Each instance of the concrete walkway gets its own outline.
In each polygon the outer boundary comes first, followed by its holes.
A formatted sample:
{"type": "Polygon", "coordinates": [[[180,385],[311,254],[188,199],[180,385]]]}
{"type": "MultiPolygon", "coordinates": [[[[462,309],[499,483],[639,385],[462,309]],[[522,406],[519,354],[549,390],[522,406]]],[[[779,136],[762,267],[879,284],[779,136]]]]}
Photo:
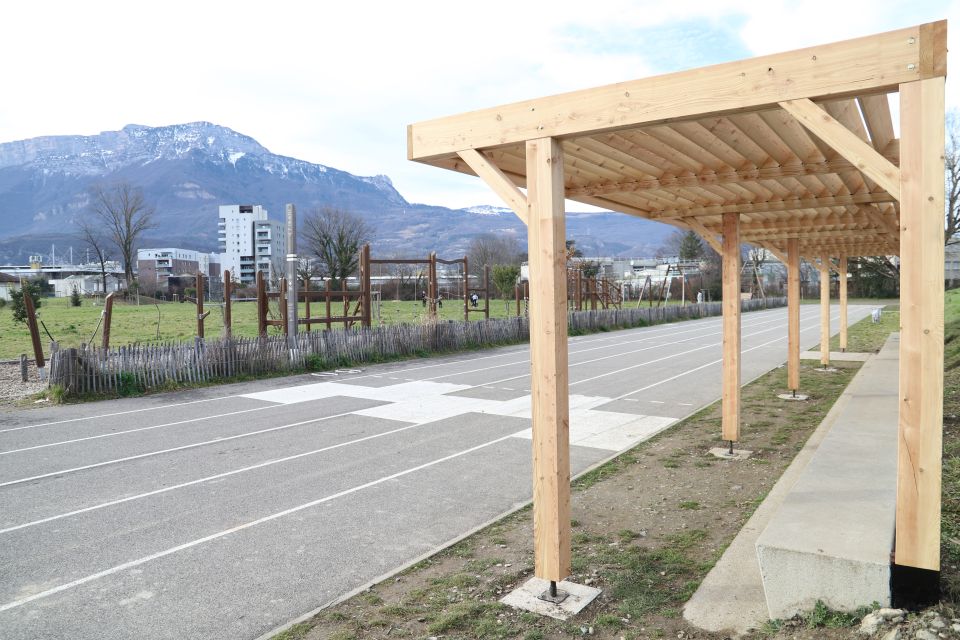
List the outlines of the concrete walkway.
{"type": "MultiPolygon", "coordinates": [[[[885,451],[867,453],[872,465],[839,465],[865,477],[861,480],[877,488],[865,507],[873,512],[872,524],[877,530],[868,533],[872,546],[889,554],[892,531],[892,520],[888,531],[885,518],[894,516],[896,452],[895,442],[897,418],[896,411],[899,335],[894,333],[879,353],[868,360],[760,506],[746,524],[684,608],[684,618],[693,625],[711,632],[726,632],[740,635],[760,627],[771,617],[758,558],[758,540],[780,544],[791,531],[797,532],[796,517],[804,518],[804,528],[784,546],[816,546],[808,555],[828,567],[848,563],[843,551],[844,542],[827,540],[830,531],[838,531],[836,505],[823,504],[813,499],[820,495],[826,503],[833,496],[849,496],[849,477],[830,474],[826,477],[818,470],[822,463],[837,465],[835,457],[852,435],[861,443],[871,440],[867,431],[879,430],[881,434],[876,445],[885,451]],[[836,483],[844,492],[824,490],[823,481],[836,483]],[[882,405],[883,417],[864,408],[882,405]],[[892,457],[892,476],[894,493],[889,495],[890,461],[892,457]],[[876,455],[884,458],[881,472],[876,472],[876,455]],[[803,488],[812,482],[818,483],[815,494],[803,488]]],[[[846,501],[843,506],[849,511],[845,521],[858,518],[861,505],[846,501]]],[[[782,606],[783,593],[773,595],[778,617],[789,617],[782,606]]],[[[787,582],[796,584],[798,577],[795,566],[787,582]]],[[[768,565],[767,588],[771,587],[768,565]]]]}

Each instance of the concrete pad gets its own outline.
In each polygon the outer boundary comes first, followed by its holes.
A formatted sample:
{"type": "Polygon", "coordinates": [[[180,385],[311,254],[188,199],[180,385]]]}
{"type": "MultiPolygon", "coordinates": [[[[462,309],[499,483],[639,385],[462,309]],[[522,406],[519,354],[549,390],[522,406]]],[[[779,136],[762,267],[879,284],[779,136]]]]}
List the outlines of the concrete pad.
{"type": "Polygon", "coordinates": [[[821,366],[823,367],[818,367],[813,370],[822,373],[834,373],[838,371],[838,369],[834,367],[830,366],[821,366]]]}
{"type": "Polygon", "coordinates": [[[480,386],[460,391],[456,391],[448,394],[450,396],[500,401],[513,400],[518,398],[529,397],[530,393],[529,389],[507,388],[492,386],[480,386]]]}
{"type": "Polygon", "coordinates": [[[566,581],[557,582],[557,589],[567,593],[568,597],[558,604],[539,599],[539,596],[549,588],[549,581],[540,578],[534,577],[502,598],[500,602],[506,605],[564,621],[568,620],[578,614],[592,602],[602,592],[598,589],[566,581]]]}
{"type": "MultiPolygon", "coordinates": [[[[830,361],[855,361],[864,362],[876,354],[860,352],[836,352],[830,351],[830,361]]],[[[811,351],[801,352],[800,358],[807,360],[819,360],[822,354],[818,351],[811,351]]]]}
{"type": "Polygon", "coordinates": [[[731,453],[729,447],[718,447],[709,449],[709,453],[718,458],[732,460],[747,460],[752,455],[753,451],[749,450],[744,450],[734,449],[731,453]]]}
{"type": "Polygon", "coordinates": [[[805,401],[809,399],[809,396],[804,394],[782,393],[783,394],[778,394],[777,398],[789,401],[805,401]]]}
{"type": "MultiPolygon", "coordinates": [[[[596,448],[612,451],[620,451],[630,448],[636,444],[649,438],[675,423],[677,419],[657,416],[642,416],[584,409],[570,411],[569,443],[573,445],[596,448]]],[[[532,429],[526,429],[513,435],[519,438],[532,439],[532,429]]]]}
{"type": "Polygon", "coordinates": [[[818,599],[833,609],[850,611],[876,601],[885,607],[890,605],[890,561],[895,525],[897,462],[898,382],[897,352],[899,340],[895,333],[888,341],[878,357],[867,362],[842,396],[841,411],[830,413],[831,429],[755,544],[770,618],[787,618],[813,607],[818,599]]]}

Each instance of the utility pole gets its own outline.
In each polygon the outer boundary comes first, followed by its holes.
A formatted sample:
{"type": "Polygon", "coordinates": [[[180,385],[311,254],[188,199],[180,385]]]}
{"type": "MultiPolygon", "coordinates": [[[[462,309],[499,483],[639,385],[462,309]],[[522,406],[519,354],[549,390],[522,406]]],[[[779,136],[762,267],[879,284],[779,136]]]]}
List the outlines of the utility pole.
{"type": "Polygon", "coordinates": [[[298,312],[297,277],[297,265],[298,267],[296,232],[296,210],[293,204],[286,205],[287,263],[287,325],[288,346],[292,350],[297,349],[297,318],[298,312]]]}

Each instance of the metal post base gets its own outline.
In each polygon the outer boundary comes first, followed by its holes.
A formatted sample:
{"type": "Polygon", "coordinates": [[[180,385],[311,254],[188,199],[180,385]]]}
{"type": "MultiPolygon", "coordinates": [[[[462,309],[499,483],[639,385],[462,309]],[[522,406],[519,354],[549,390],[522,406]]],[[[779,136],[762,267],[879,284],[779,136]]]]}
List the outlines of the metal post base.
{"type": "Polygon", "coordinates": [[[551,580],[549,588],[539,595],[538,599],[556,604],[560,603],[567,599],[568,593],[557,589],[557,583],[551,580]]]}

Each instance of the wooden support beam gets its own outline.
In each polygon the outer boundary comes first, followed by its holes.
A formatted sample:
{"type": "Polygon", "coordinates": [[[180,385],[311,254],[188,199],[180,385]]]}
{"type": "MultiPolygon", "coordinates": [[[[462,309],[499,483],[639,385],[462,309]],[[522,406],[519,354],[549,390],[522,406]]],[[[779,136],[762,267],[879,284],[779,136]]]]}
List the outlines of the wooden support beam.
{"type": "Polygon", "coordinates": [[[799,390],[800,382],[800,262],[799,243],[796,238],[787,239],[787,252],[786,261],[788,277],[787,287],[788,309],[788,388],[795,392],[799,390]]]}
{"type": "Polygon", "coordinates": [[[901,242],[901,299],[899,449],[895,561],[897,565],[936,571],[940,570],[940,539],[944,338],[944,254],[943,231],[944,194],[944,80],[938,78],[903,84],[900,89],[900,114],[902,155],[901,242]]]}
{"type": "Polygon", "coordinates": [[[818,264],[820,275],[820,293],[821,345],[821,365],[826,368],[830,363],[830,271],[829,267],[830,259],[828,255],[824,254],[818,264]]]}
{"type": "Polygon", "coordinates": [[[588,89],[485,109],[410,125],[408,129],[408,159],[426,161],[453,156],[459,151],[509,145],[544,137],[572,137],[688,118],[705,118],[714,114],[732,113],[801,98],[851,97],[896,90],[898,83],[946,74],[946,21],[805,49],[588,89]]]}
{"type": "Polygon", "coordinates": [[[504,200],[507,204],[523,222],[527,224],[528,207],[527,197],[501,169],[484,155],[474,149],[464,149],[457,153],[463,160],[500,198],[504,200]]]}
{"type": "Polygon", "coordinates": [[[685,220],[685,222],[688,226],[699,234],[718,254],[723,255],[723,248],[721,242],[717,240],[716,235],[708,230],[706,228],[700,221],[695,218],[690,218],[685,220]]]}
{"type": "MultiPolygon", "coordinates": [[[[707,171],[696,174],[655,178],[643,178],[597,182],[566,189],[567,198],[603,196],[624,193],[630,193],[642,197],[645,191],[654,191],[664,189],[712,186],[796,177],[832,174],[860,170],[844,158],[826,161],[722,171],[707,171]]],[[[898,156],[888,155],[887,159],[892,162],[898,161],[898,156]]]]}
{"type": "Polygon", "coordinates": [[[885,203],[895,201],[895,195],[880,193],[871,193],[803,198],[796,198],[755,202],[727,203],[694,207],[688,207],[648,211],[648,215],[651,219],[672,218],[683,218],[695,216],[721,215],[725,213],[736,213],[751,214],[833,207],[842,207],[865,204],[885,203]]]}
{"type": "Polygon", "coordinates": [[[789,260],[788,255],[768,243],[761,243],[760,246],[775,257],[782,263],[787,266],[789,260]]]}
{"type": "Polygon", "coordinates": [[[848,334],[848,307],[847,274],[847,257],[843,254],[838,261],[838,268],[837,272],[839,280],[840,328],[839,341],[840,351],[844,352],[847,350],[848,334]]]}
{"type": "Polygon", "coordinates": [[[559,141],[549,138],[528,141],[526,146],[528,189],[528,245],[530,276],[530,327],[535,567],[535,576],[552,581],[564,580],[570,573],[570,491],[566,265],[563,157],[559,141]]]}
{"type": "Polygon", "coordinates": [[[722,385],[722,439],[733,443],[739,440],[740,388],[741,371],[740,360],[741,326],[741,303],[739,214],[729,213],[723,215],[722,288],[723,336],[722,385]]]}
{"type": "Polygon", "coordinates": [[[224,291],[223,295],[224,301],[223,321],[224,327],[223,331],[226,338],[232,337],[232,299],[233,285],[231,275],[229,270],[225,270],[223,274],[223,285],[224,291]]]}
{"type": "Polygon", "coordinates": [[[102,312],[103,316],[103,321],[101,346],[103,350],[109,349],[112,323],[112,313],[114,298],[114,293],[109,293],[104,300],[104,307],[102,312]]]}
{"type": "Polygon", "coordinates": [[[821,107],[808,98],[780,102],[780,106],[796,118],[802,125],[820,138],[895,198],[900,199],[900,169],[884,157],[869,144],[848,129],[834,118],[821,107]]]}

